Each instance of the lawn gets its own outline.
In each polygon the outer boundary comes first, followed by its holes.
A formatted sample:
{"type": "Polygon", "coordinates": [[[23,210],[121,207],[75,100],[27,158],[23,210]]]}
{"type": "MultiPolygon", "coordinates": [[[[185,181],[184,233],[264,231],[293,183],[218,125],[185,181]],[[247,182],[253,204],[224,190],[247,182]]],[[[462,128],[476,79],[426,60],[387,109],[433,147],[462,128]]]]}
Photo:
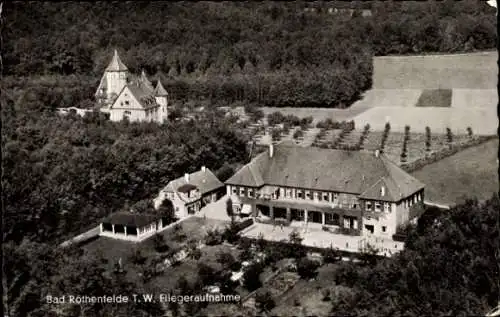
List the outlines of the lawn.
{"type": "Polygon", "coordinates": [[[406,89],[412,88],[421,89],[456,88],[479,89],[490,89],[496,87],[497,77],[497,68],[496,66],[498,54],[495,50],[491,52],[486,52],[463,54],[432,55],[410,56],[386,56],[374,58],[374,65],[373,88],[406,89]]]}
{"type": "MultiPolygon", "coordinates": [[[[93,257],[100,256],[108,261],[104,268],[109,271],[114,270],[114,265],[121,259],[123,266],[127,273],[127,280],[138,282],[141,278],[137,275],[144,269],[139,265],[133,264],[130,259],[136,250],[140,250],[145,257],[151,258],[159,254],[155,251],[152,237],[139,243],[131,242],[104,237],[101,237],[82,246],[82,249],[93,257]]],[[[181,240],[176,238],[176,234],[173,228],[169,228],[161,233],[164,237],[171,249],[176,249],[181,247],[186,244],[189,240],[202,240],[206,234],[207,229],[225,226],[225,222],[220,220],[208,219],[197,217],[192,217],[181,222],[182,230],[186,237],[181,240]]],[[[210,254],[206,259],[212,259],[210,254]]],[[[180,268],[181,272],[186,268],[180,268]]],[[[174,272],[175,277],[178,272],[174,272]]]]}
{"type": "Polygon", "coordinates": [[[154,278],[147,284],[147,288],[153,290],[161,290],[164,292],[168,290],[173,290],[175,287],[179,277],[184,276],[189,282],[194,282],[198,273],[198,264],[203,263],[212,267],[217,270],[223,269],[222,268],[221,264],[217,262],[217,255],[222,252],[226,252],[232,254],[237,260],[240,252],[236,247],[223,244],[219,245],[211,246],[204,246],[201,250],[202,254],[201,258],[197,260],[190,258],[188,258],[181,263],[167,269],[160,275],[154,278]]]}
{"type": "Polygon", "coordinates": [[[455,204],[464,200],[464,196],[470,197],[474,196],[481,200],[490,198],[494,192],[498,192],[499,188],[498,177],[498,166],[497,162],[499,141],[495,139],[474,147],[472,147],[432,164],[430,164],[411,174],[426,185],[425,190],[425,200],[442,204],[455,204]]]}
{"type": "Polygon", "coordinates": [[[418,100],[415,106],[418,107],[451,107],[452,95],[452,89],[428,89],[423,91],[418,100]]]}

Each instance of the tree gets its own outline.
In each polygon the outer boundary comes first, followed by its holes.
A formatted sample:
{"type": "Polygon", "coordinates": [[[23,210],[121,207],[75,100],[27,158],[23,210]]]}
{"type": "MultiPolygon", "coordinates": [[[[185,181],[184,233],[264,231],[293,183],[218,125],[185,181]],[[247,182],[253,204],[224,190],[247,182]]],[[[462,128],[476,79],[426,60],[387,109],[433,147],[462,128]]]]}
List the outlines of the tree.
{"type": "Polygon", "coordinates": [[[297,261],[297,272],[301,278],[307,279],[314,278],[317,274],[317,270],[319,266],[319,264],[317,261],[311,260],[305,257],[301,258],[297,261]]]}
{"type": "Polygon", "coordinates": [[[253,291],[259,288],[262,284],[260,280],[260,275],[263,271],[263,269],[262,265],[258,263],[254,263],[247,268],[243,275],[243,284],[248,291],[253,291]]]}
{"type": "Polygon", "coordinates": [[[228,198],[226,202],[226,212],[228,216],[232,219],[234,215],[233,212],[233,203],[231,198],[228,198]]]}
{"type": "Polygon", "coordinates": [[[274,308],[276,305],[269,291],[265,291],[267,292],[257,292],[255,299],[256,304],[259,310],[267,312],[274,308]]]}
{"type": "Polygon", "coordinates": [[[427,153],[428,152],[430,152],[431,148],[431,131],[429,127],[427,125],[425,129],[426,131],[426,139],[425,144],[427,153]]]}
{"type": "Polygon", "coordinates": [[[165,226],[175,221],[176,218],[175,215],[173,203],[168,199],[164,199],[160,205],[157,212],[161,217],[163,226],[165,226]]]}
{"type": "Polygon", "coordinates": [[[448,144],[451,144],[453,141],[453,135],[450,128],[446,128],[446,139],[448,144]]]}
{"type": "Polygon", "coordinates": [[[473,133],[472,128],[470,127],[471,126],[467,127],[467,133],[470,139],[471,137],[472,139],[473,133]]]}

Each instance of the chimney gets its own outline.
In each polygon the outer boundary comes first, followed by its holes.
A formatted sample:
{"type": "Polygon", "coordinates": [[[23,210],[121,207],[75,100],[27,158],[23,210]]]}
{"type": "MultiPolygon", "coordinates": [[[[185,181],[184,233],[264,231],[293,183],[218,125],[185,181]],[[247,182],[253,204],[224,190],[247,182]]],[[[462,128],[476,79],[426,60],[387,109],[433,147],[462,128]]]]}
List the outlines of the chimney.
{"type": "Polygon", "coordinates": [[[375,157],[377,157],[378,158],[380,154],[380,151],[379,150],[375,150],[375,157]]]}
{"type": "Polygon", "coordinates": [[[274,154],[274,145],[271,143],[269,146],[269,157],[272,158],[274,154]]]}
{"type": "Polygon", "coordinates": [[[186,183],[189,183],[189,175],[187,172],[184,176],[186,183]]]}
{"type": "Polygon", "coordinates": [[[206,168],[207,167],[203,166],[201,167],[201,171],[205,173],[206,172],[206,168]]]}
{"type": "Polygon", "coordinates": [[[385,186],[382,186],[381,189],[381,195],[382,197],[385,196],[385,186]]]}

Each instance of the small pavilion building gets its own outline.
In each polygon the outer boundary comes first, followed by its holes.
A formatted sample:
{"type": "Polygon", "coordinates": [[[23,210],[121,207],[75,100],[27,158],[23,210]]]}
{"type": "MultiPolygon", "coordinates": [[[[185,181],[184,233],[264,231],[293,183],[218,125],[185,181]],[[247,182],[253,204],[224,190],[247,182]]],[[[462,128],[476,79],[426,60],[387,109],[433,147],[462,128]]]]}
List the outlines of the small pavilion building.
{"type": "Polygon", "coordinates": [[[141,214],[130,212],[119,212],[112,214],[103,220],[100,225],[100,236],[103,236],[118,239],[139,242],[152,236],[164,227],[161,215],[145,214],[141,214]]]}

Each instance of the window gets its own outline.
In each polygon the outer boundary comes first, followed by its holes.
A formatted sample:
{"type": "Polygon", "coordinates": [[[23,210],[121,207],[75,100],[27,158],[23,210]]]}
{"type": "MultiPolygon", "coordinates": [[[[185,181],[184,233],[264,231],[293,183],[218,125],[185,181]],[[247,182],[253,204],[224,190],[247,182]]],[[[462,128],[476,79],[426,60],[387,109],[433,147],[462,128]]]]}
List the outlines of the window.
{"type": "Polygon", "coordinates": [[[375,211],[379,211],[377,212],[381,211],[381,206],[380,202],[376,202],[375,205],[375,211]]]}
{"type": "Polygon", "coordinates": [[[318,200],[319,198],[318,192],[314,192],[313,194],[314,198],[314,200],[318,200]]]}
{"type": "Polygon", "coordinates": [[[325,192],[324,194],[323,192],[323,200],[328,201],[329,201],[329,194],[325,192]]]}
{"type": "Polygon", "coordinates": [[[179,207],[175,207],[175,211],[179,211],[179,207]]]}
{"type": "Polygon", "coordinates": [[[386,212],[390,212],[390,203],[384,202],[384,211],[386,212]]]}
{"type": "Polygon", "coordinates": [[[122,107],[124,103],[122,102],[120,102],[120,104],[122,107]]]}
{"type": "Polygon", "coordinates": [[[237,192],[237,188],[236,187],[232,187],[232,192],[235,196],[237,192]]]}
{"type": "Polygon", "coordinates": [[[248,189],[248,197],[252,198],[253,196],[253,189],[248,189]]]}
{"type": "Polygon", "coordinates": [[[369,211],[373,210],[372,209],[372,203],[370,202],[366,202],[365,209],[369,211]]]}
{"type": "Polygon", "coordinates": [[[297,196],[297,198],[302,199],[303,199],[303,194],[302,190],[297,190],[296,194],[297,196]]]}
{"type": "Polygon", "coordinates": [[[125,102],[125,105],[129,105],[129,101],[127,99],[125,102]]]}
{"type": "Polygon", "coordinates": [[[245,190],[245,188],[244,187],[240,187],[240,196],[244,196],[245,190]]]}
{"type": "Polygon", "coordinates": [[[292,194],[291,196],[292,192],[291,189],[286,189],[286,196],[287,198],[291,198],[292,194]]]}
{"type": "Polygon", "coordinates": [[[386,226],[382,226],[382,232],[386,232],[386,228],[387,230],[386,226]]]}
{"type": "Polygon", "coordinates": [[[124,114],[127,115],[131,115],[131,111],[124,111],[124,114]]]}
{"type": "Polygon", "coordinates": [[[305,191],[305,197],[306,199],[310,199],[311,197],[310,196],[310,192],[309,191],[305,191]]]}

